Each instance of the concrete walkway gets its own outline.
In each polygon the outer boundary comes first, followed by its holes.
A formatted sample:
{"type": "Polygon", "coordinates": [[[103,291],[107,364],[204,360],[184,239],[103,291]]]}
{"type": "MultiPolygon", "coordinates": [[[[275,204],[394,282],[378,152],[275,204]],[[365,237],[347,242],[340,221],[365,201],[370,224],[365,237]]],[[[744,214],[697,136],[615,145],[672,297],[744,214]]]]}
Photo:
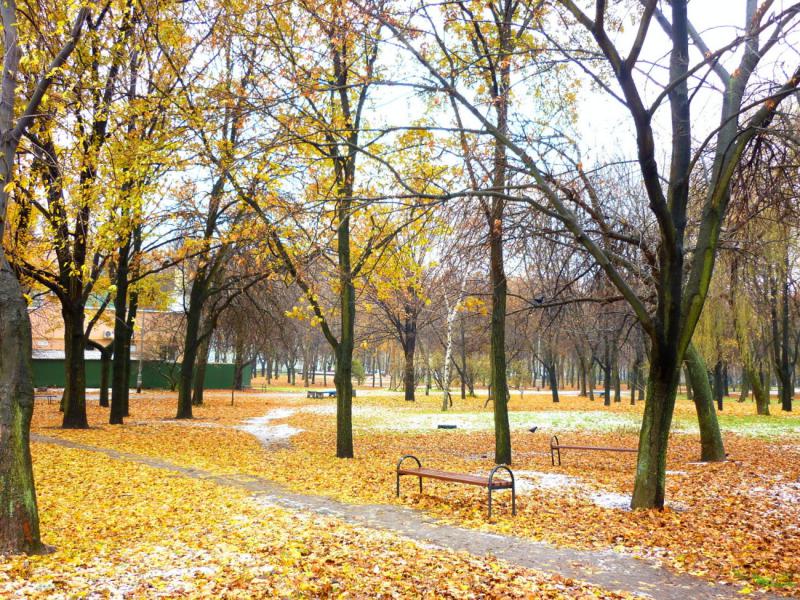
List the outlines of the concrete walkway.
{"type": "MultiPolygon", "coordinates": [[[[360,505],[343,503],[327,497],[294,493],[278,483],[246,476],[218,476],[202,470],[180,466],[154,458],[77,443],[63,439],[33,434],[31,441],[101,453],[112,458],[141,464],[248,491],[268,502],[292,509],[313,512],[339,518],[348,523],[396,533],[410,539],[479,556],[493,556],[518,566],[553,573],[594,584],[609,590],[621,591],[663,600],[698,600],[741,597],[732,586],[716,585],[691,576],[672,572],[655,564],[611,551],[589,551],[564,548],[516,537],[495,534],[442,524],[418,511],[393,505],[360,505]]],[[[753,594],[759,598],[776,597],[765,594],[753,594]]]]}

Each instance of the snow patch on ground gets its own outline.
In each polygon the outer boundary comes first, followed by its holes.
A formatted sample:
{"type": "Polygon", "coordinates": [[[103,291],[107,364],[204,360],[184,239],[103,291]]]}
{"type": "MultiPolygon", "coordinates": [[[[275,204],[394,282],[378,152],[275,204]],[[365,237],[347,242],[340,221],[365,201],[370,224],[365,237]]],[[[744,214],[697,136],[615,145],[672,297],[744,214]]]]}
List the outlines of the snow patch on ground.
{"type": "Polygon", "coordinates": [[[629,510],[630,508],[632,496],[613,492],[595,492],[590,495],[590,500],[595,504],[601,507],[610,509],[629,510]]]}
{"type": "Polygon", "coordinates": [[[271,411],[264,416],[250,419],[237,428],[254,436],[263,444],[271,444],[284,442],[288,440],[293,436],[303,431],[284,423],[275,425],[270,424],[271,421],[285,419],[297,413],[294,409],[279,408],[271,411]]]}
{"type": "Polygon", "coordinates": [[[614,492],[596,490],[576,477],[563,474],[541,472],[537,471],[520,470],[515,472],[516,491],[521,494],[529,493],[536,489],[554,491],[559,493],[576,495],[586,499],[603,508],[626,510],[630,509],[631,496],[614,492]]]}
{"type": "MultiPolygon", "coordinates": [[[[468,431],[493,430],[494,426],[493,412],[471,413],[406,413],[370,407],[353,406],[354,426],[391,431],[414,431],[435,430],[441,424],[457,425],[457,429],[468,431]],[[370,423],[358,423],[360,419],[370,419],[370,423]]],[[[540,428],[551,428],[559,430],[611,430],[621,428],[638,427],[638,419],[635,415],[611,414],[599,411],[571,411],[567,412],[551,411],[519,411],[509,413],[511,427],[518,429],[536,426],[540,428]]],[[[304,412],[325,415],[335,414],[336,406],[314,406],[300,409],[304,412]]]]}
{"type": "Polygon", "coordinates": [[[522,470],[518,470],[514,472],[517,493],[524,494],[536,489],[566,489],[578,487],[580,483],[577,478],[568,475],[535,471],[522,470]]]}
{"type": "MultiPolygon", "coordinates": [[[[448,412],[444,413],[418,413],[394,411],[372,407],[353,406],[354,427],[359,428],[388,431],[409,432],[437,430],[439,424],[456,425],[456,431],[490,431],[494,429],[493,412],[469,413],[448,412]]],[[[516,411],[509,413],[510,425],[512,429],[529,429],[536,425],[540,430],[563,431],[611,431],[621,429],[639,430],[639,415],[616,414],[599,411],[516,411]]],[[[299,407],[299,411],[321,415],[335,415],[336,407],[332,405],[317,405],[306,407],[299,407]]]]}
{"type": "MultiPolygon", "coordinates": [[[[731,433],[750,437],[773,438],[777,436],[800,436],[800,422],[794,419],[766,420],[762,422],[756,422],[749,420],[742,422],[735,420],[731,421],[721,418],[718,423],[722,433],[731,433]]],[[[684,417],[675,420],[671,431],[675,433],[693,435],[699,435],[699,428],[696,421],[684,417]]]]}
{"type": "Polygon", "coordinates": [[[750,488],[749,492],[751,495],[764,496],[768,497],[783,505],[796,506],[800,505],[800,481],[796,482],[781,483],[766,487],[758,487],[750,488]]]}
{"type": "MultiPolygon", "coordinates": [[[[571,495],[586,499],[598,506],[603,508],[630,511],[631,495],[608,491],[598,490],[577,477],[564,474],[525,470],[518,470],[514,472],[517,494],[527,494],[534,490],[545,490],[565,495],[571,495]]],[[[685,510],[686,507],[677,503],[667,503],[670,507],[676,510],[685,510]]]]}

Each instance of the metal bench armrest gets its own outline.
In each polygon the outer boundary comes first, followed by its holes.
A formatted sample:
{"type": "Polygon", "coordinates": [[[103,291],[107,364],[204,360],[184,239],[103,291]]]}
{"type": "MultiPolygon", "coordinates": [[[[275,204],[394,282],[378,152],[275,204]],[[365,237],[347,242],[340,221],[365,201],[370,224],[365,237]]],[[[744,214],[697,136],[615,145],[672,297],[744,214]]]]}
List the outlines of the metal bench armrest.
{"type": "Polygon", "coordinates": [[[489,475],[488,496],[488,515],[491,520],[492,512],[492,501],[493,481],[493,477],[498,470],[505,470],[510,476],[511,480],[512,502],[512,516],[515,516],[516,512],[515,491],[515,481],[513,472],[508,466],[504,464],[494,466],[489,475]]]}
{"type": "Polygon", "coordinates": [[[418,468],[421,468],[421,463],[419,459],[413,455],[408,454],[410,455],[405,455],[401,458],[397,464],[396,471],[399,471],[403,461],[409,458],[413,459],[417,464],[418,468]]]}

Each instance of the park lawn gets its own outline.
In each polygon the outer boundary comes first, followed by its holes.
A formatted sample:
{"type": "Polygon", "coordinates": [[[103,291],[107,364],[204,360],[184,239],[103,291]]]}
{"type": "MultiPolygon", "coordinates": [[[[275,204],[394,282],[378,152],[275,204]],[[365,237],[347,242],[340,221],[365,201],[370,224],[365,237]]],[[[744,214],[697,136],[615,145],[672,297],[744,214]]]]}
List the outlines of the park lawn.
{"type": "Polygon", "coordinates": [[[54,550],[47,555],[0,557],[0,596],[26,598],[223,598],[384,597],[469,598],[477,596],[519,598],[621,598],[625,597],[557,576],[507,565],[500,561],[419,545],[390,533],[349,526],[339,520],[280,508],[241,491],[130,462],[111,459],[94,452],[33,443],[33,452],[43,538],[54,550]]]}
{"type": "MultiPolygon", "coordinates": [[[[417,454],[426,466],[485,474],[492,468],[493,433],[489,430],[404,432],[382,430],[385,419],[430,417],[440,400],[434,397],[407,404],[394,394],[370,396],[364,391],[356,401],[355,432],[356,459],[344,461],[333,458],[335,431],[331,404],[254,394],[240,396],[232,408],[225,393],[209,393],[207,405],[196,412],[205,422],[178,424],[164,419],[173,416],[175,398],[163,394],[132,401],[133,418],[123,428],[104,425],[87,431],[63,431],[52,427],[57,416],[36,414],[37,432],[151,456],[220,473],[242,473],[282,482],[294,490],[331,496],[349,502],[400,503],[426,511],[447,522],[582,548],[609,548],[660,559],[672,567],[710,579],[738,582],[743,590],[761,587],[798,594],[800,565],[800,438],[792,434],[796,417],[731,416],[739,429],[761,421],[772,423],[781,436],[724,435],[731,462],[714,465],[694,464],[699,452],[696,434],[672,434],[667,490],[669,505],[665,512],[631,512],[623,508],[632,489],[635,458],[630,454],[564,452],[564,466],[552,468],[547,447],[552,429],[530,433],[524,429],[513,432],[514,469],[521,478],[517,518],[509,517],[507,493],[497,492],[495,517],[490,523],[485,516],[485,493],[477,488],[427,481],[422,494],[417,493],[414,482],[405,479],[401,499],[394,498],[396,460],[405,453],[417,454]],[[266,452],[252,436],[225,426],[281,408],[281,418],[270,422],[304,430],[266,452]],[[311,412],[301,411],[309,403],[311,412]]],[[[633,447],[637,444],[636,427],[559,430],[562,443],[633,447]]],[[[547,396],[531,396],[510,407],[537,415],[554,409],[547,396]]],[[[566,396],[558,407],[580,417],[582,412],[604,410],[600,403],[566,396]]],[[[609,412],[634,419],[641,408],[613,404],[609,412]]],[[[483,399],[456,401],[456,406],[483,412],[483,399]]],[[[694,407],[682,401],[677,412],[680,420],[694,407]]],[[[92,407],[92,422],[100,422],[102,411],[92,407]]],[[[465,412],[460,410],[441,417],[445,421],[465,412]]],[[[738,405],[729,412],[743,412],[747,405],[738,405]]]]}

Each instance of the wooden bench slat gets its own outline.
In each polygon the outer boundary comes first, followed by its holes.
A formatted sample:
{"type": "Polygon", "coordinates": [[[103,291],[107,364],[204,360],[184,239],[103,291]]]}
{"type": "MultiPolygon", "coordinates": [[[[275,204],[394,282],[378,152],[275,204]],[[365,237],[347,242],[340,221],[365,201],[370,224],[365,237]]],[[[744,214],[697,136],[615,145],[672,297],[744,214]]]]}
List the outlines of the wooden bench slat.
{"type": "Polygon", "coordinates": [[[638,449],[624,448],[606,447],[584,446],[560,445],[552,446],[553,449],[567,449],[590,450],[604,451],[627,452],[638,452],[638,449]]]}
{"type": "Polygon", "coordinates": [[[440,470],[422,467],[421,463],[418,458],[410,454],[402,457],[396,465],[396,495],[400,497],[400,481],[402,476],[408,476],[417,477],[419,482],[419,492],[422,493],[422,479],[427,478],[436,479],[444,481],[474,485],[486,488],[488,492],[488,517],[492,518],[492,497],[494,491],[507,489],[511,491],[512,498],[512,515],[516,515],[516,492],[513,473],[507,465],[497,465],[491,471],[488,477],[440,470]],[[408,459],[412,460],[417,464],[416,468],[403,468],[403,462],[408,459]],[[510,479],[495,479],[498,470],[504,470],[510,479]]]}
{"type": "Polygon", "coordinates": [[[560,444],[558,438],[555,434],[551,439],[550,444],[551,463],[554,467],[556,464],[556,455],[558,459],[558,465],[561,466],[561,449],[569,449],[591,451],[626,452],[624,453],[637,453],[639,449],[628,448],[608,447],[590,446],[568,445],[560,444]]]}
{"type": "MultiPolygon", "coordinates": [[[[398,475],[410,475],[468,484],[489,487],[489,478],[466,474],[456,473],[427,468],[414,468],[410,469],[398,469],[398,475]]],[[[512,483],[507,480],[492,480],[492,489],[506,489],[512,487],[512,483]]]]}

